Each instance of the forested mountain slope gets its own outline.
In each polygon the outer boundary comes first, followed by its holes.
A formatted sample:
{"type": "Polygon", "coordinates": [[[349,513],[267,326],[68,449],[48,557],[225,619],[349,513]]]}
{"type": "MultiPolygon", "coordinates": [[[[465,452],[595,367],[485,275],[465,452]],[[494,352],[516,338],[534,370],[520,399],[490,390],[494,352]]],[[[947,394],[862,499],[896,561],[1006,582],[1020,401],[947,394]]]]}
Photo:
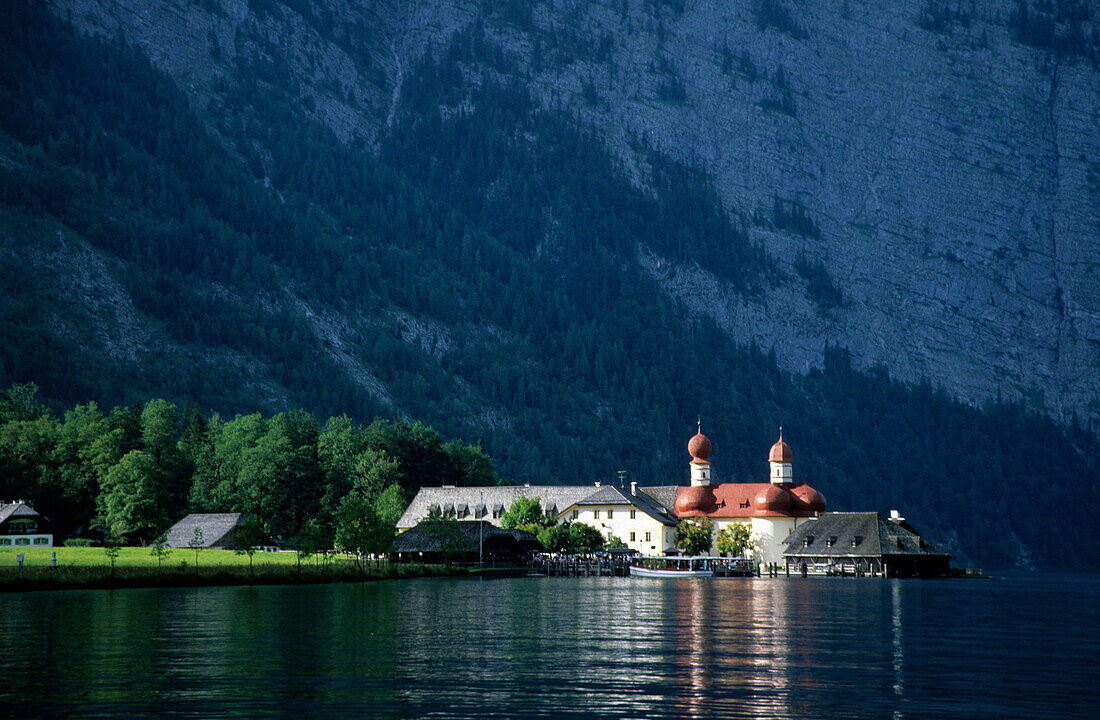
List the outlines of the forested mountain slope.
{"type": "MultiPolygon", "coordinates": [[[[685,475],[682,448],[700,412],[715,446],[717,479],[758,478],[780,421],[796,451],[796,468],[826,494],[833,509],[902,509],[927,534],[984,563],[1095,564],[1100,542],[1082,498],[1099,489],[1095,434],[1030,414],[1012,402],[1026,392],[1056,416],[1073,409],[1094,418],[1096,293],[1089,294],[1097,241],[1086,211],[1093,195],[1028,195],[1039,216],[1056,206],[1075,216],[1076,256],[1034,274],[1047,233],[1006,232],[996,221],[983,228],[981,251],[940,231],[968,216],[951,208],[960,194],[934,175],[960,176],[942,157],[927,162],[928,179],[900,189],[896,167],[873,142],[850,160],[822,156],[818,168],[843,175],[861,162],[880,162],[877,189],[838,179],[817,197],[792,159],[827,145],[821,132],[851,143],[837,119],[798,115],[812,98],[845,96],[767,58],[831,52],[808,20],[774,3],[730,4],[729,18],[705,3],[451,3],[206,2],[52,2],[53,20],[41,3],[11,3],[4,9],[0,86],[0,195],[0,383],[34,380],[55,401],[115,403],[165,396],[226,413],[304,406],[318,414],[409,416],[486,446],[504,475],[537,482],[606,480],[621,467],[643,482],[679,482],[685,475]],[[695,89],[716,87],[718,71],[740,109],[755,112],[755,137],[694,99],[695,89]],[[977,301],[959,299],[989,277],[986,249],[1011,278],[977,301]],[[726,45],[691,41],[701,17],[731,34],[726,45]],[[1076,543],[1050,537],[1036,516],[1082,530],[1076,543]],[[932,234],[897,210],[923,203],[932,234]],[[692,117],[706,117],[726,130],[706,139],[692,117]],[[711,63],[689,73],[681,65],[705,50],[711,63]],[[955,398],[988,400],[979,410],[955,398]],[[1037,345],[1056,345],[1055,363],[1037,345]],[[1017,353],[1016,365],[988,360],[1017,353]]],[[[952,13],[914,16],[903,32],[932,39],[927,52],[948,55],[983,23],[989,44],[1021,58],[1021,73],[1040,72],[1040,50],[1013,39],[1011,26],[952,13]]],[[[1062,72],[1094,78],[1091,35],[1068,50],[1051,50],[1062,72]]],[[[872,6],[854,2],[815,10],[874,28],[885,22],[872,6]]],[[[1074,137],[1086,165],[1097,136],[1078,127],[1074,137]]]]}

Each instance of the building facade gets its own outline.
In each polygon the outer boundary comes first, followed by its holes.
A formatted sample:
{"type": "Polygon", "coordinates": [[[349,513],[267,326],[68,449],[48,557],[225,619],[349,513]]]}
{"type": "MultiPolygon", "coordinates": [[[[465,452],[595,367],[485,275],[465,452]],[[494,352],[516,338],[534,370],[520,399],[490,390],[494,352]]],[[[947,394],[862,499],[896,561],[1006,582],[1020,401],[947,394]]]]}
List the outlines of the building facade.
{"type": "Polygon", "coordinates": [[[825,497],[809,484],[793,482],[793,453],[781,434],[768,453],[769,482],[712,484],[709,458],[713,445],[700,429],[688,444],[691,484],[677,489],[673,511],[679,519],[707,517],[713,522],[715,532],[712,552],[717,555],[717,539],[720,531],[734,524],[748,525],[754,542],[756,558],[765,563],[782,563],[785,546],[784,541],[800,525],[826,511],[825,497]]]}
{"type": "Polygon", "coordinates": [[[398,531],[410,530],[435,509],[445,516],[464,521],[486,520],[499,527],[505,511],[520,497],[538,498],[545,515],[557,522],[574,521],[596,527],[606,537],[618,537],[631,549],[644,554],[660,554],[674,550],[678,523],[687,518],[709,517],[715,528],[711,552],[716,555],[718,531],[737,523],[748,526],[755,543],[757,560],[768,563],[783,563],[784,540],[800,525],[826,511],[825,497],[806,483],[793,483],[793,453],[781,434],[769,453],[769,482],[712,484],[710,457],[713,445],[700,429],[688,442],[690,484],[642,487],[632,482],[628,488],[601,485],[472,487],[422,487],[398,523],[398,531]]]}
{"type": "Polygon", "coordinates": [[[52,547],[54,540],[49,521],[23,501],[17,500],[9,503],[0,503],[0,547],[16,546],[21,547],[52,547]]]}

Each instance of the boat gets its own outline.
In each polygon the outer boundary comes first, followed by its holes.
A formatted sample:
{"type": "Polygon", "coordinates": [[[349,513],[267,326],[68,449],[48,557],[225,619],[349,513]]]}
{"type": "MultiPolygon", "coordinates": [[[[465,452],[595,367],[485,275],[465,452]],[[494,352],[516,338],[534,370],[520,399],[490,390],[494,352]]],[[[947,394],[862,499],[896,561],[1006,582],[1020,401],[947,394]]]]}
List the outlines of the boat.
{"type": "Polygon", "coordinates": [[[638,556],[632,562],[630,568],[630,575],[640,577],[713,577],[714,571],[711,562],[713,558],[704,557],[652,556],[638,556]]]}

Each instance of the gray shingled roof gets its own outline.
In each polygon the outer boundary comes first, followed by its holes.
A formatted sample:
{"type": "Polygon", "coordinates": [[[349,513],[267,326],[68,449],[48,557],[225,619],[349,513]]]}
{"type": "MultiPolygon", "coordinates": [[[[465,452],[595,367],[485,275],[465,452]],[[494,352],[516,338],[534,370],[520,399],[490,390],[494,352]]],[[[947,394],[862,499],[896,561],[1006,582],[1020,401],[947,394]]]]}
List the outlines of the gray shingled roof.
{"type": "MultiPolygon", "coordinates": [[[[488,521],[458,521],[453,524],[460,534],[456,539],[455,545],[448,549],[455,552],[477,552],[479,537],[484,544],[492,538],[505,537],[512,538],[523,547],[533,550],[541,549],[536,536],[523,530],[506,529],[495,526],[488,521]]],[[[438,552],[442,550],[438,536],[431,533],[422,523],[398,535],[390,546],[390,552],[438,552]]]]}
{"type": "Polygon", "coordinates": [[[0,503],[0,525],[6,522],[10,519],[18,517],[39,518],[45,523],[49,523],[48,519],[43,516],[21,500],[10,503],[0,503]]]}
{"type": "Polygon", "coordinates": [[[483,504],[491,509],[506,511],[519,497],[538,498],[543,509],[556,507],[560,510],[570,506],[593,492],[594,485],[578,486],[495,486],[473,487],[422,487],[397,523],[398,528],[410,528],[427,516],[431,506],[436,505],[442,508],[464,504],[473,507],[483,504]]]}
{"type": "Polygon", "coordinates": [[[675,485],[668,485],[664,486],[649,486],[645,487],[639,486],[638,490],[644,493],[655,501],[659,505],[667,509],[670,514],[673,512],[678,491],[683,486],[675,485]]]}
{"type": "Polygon", "coordinates": [[[555,516],[575,504],[632,504],[666,525],[675,525],[679,522],[672,512],[678,486],[647,488],[639,486],[637,495],[631,495],[629,491],[611,486],[575,485],[571,486],[540,486],[422,487],[397,523],[398,528],[410,528],[425,518],[433,505],[445,509],[467,505],[472,508],[482,504],[491,510],[506,511],[518,497],[539,498],[543,511],[552,510],[555,516]],[[660,498],[671,497],[667,505],[652,495],[651,490],[659,491],[660,498]],[[588,502],[593,497],[606,497],[610,499],[588,502]]]}
{"type": "Polygon", "coordinates": [[[244,515],[237,513],[195,513],[186,516],[170,528],[167,535],[167,546],[175,548],[188,548],[195,535],[195,529],[202,529],[203,541],[202,547],[210,547],[223,538],[243,522],[244,515]]]}
{"type": "Polygon", "coordinates": [[[581,506],[608,505],[632,505],[664,525],[677,526],[679,521],[670,510],[664,507],[643,491],[633,495],[628,491],[612,486],[602,487],[576,504],[581,506]]]}
{"type": "Polygon", "coordinates": [[[934,555],[949,556],[941,547],[922,538],[912,526],[902,520],[890,520],[876,512],[834,512],[824,514],[797,527],[784,541],[788,545],[783,556],[798,557],[853,557],[915,555],[930,556],[934,555]]]}

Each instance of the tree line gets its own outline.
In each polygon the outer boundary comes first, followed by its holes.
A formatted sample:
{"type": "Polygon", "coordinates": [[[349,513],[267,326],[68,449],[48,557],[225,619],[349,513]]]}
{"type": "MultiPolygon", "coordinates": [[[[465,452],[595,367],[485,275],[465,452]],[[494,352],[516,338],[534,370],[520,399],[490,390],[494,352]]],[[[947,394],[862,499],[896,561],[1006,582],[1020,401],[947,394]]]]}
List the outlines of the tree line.
{"type": "Polygon", "coordinates": [[[0,391],[0,498],[25,500],[49,519],[59,538],[82,538],[97,542],[150,543],[188,512],[239,512],[259,520],[266,535],[323,547],[384,549],[394,535],[396,522],[421,484],[490,485],[497,483],[496,470],[481,446],[443,440],[435,430],[420,423],[377,419],[365,427],[344,416],[329,417],[323,424],[304,410],[291,410],[266,417],[257,413],[225,419],[216,414],[206,417],[194,406],[179,407],[163,399],[102,411],[94,402],[72,407],[59,416],[42,404],[32,383],[0,391]]]}

